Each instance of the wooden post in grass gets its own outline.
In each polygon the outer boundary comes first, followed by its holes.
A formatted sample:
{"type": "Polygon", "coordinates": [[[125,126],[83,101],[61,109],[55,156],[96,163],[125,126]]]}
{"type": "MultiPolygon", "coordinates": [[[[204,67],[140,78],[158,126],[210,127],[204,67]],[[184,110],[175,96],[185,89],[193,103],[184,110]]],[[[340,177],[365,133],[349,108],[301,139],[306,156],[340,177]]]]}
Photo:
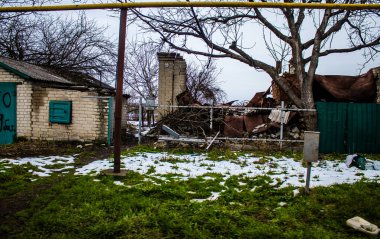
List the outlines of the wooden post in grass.
{"type": "Polygon", "coordinates": [[[316,162],[318,161],[319,149],[319,132],[308,131],[304,131],[304,148],[303,152],[304,156],[304,161],[306,162],[307,166],[306,182],[305,191],[308,195],[310,191],[310,182],[311,172],[312,162],[316,162]]]}
{"type": "Polygon", "coordinates": [[[116,89],[115,112],[115,120],[114,143],[114,173],[120,173],[120,165],[121,143],[121,127],[122,105],[123,81],[124,70],[125,54],[126,27],[127,13],[127,9],[123,8],[121,9],[120,18],[119,41],[118,52],[117,71],[116,75],[117,75],[116,89]]]}

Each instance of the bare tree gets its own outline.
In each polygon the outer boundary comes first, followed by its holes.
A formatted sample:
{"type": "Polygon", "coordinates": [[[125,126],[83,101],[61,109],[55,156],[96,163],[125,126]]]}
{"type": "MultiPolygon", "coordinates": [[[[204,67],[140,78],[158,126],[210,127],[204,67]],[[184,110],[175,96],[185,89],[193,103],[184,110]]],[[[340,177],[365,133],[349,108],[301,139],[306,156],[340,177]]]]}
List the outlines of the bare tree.
{"type": "MultiPolygon", "coordinates": [[[[60,0],[1,0],[0,3],[0,7],[13,6],[20,6],[27,5],[29,6],[42,5],[46,3],[53,2],[60,2],[60,0]]],[[[21,13],[7,13],[1,12],[0,15],[0,23],[3,24],[7,22],[7,21],[18,17],[27,15],[36,14],[36,13],[25,12],[21,13]]]]}
{"type": "Polygon", "coordinates": [[[76,19],[69,18],[65,19],[48,15],[28,16],[18,16],[7,20],[6,24],[0,24],[0,54],[12,58],[62,71],[68,71],[84,73],[94,76],[96,78],[114,79],[116,55],[114,42],[105,37],[105,27],[98,27],[95,21],[87,19],[84,13],[80,13],[76,19]]]}
{"type": "Polygon", "coordinates": [[[193,63],[188,65],[187,70],[187,79],[186,83],[187,87],[195,100],[202,103],[207,103],[211,104],[215,102],[222,102],[226,96],[225,92],[218,86],[217,76],[218,78],[219,72],[214,61],[210,57],[205,64],[197,65],[193,63]]]}
{"type": "MultiPolygon", "coordinates": [[[[132,41],[127,44],[126,64],[125,75],[125,90],[135,96],[141,97],[144,99],[157,97],[158,87],[158,65],[157,52],[163,51],[162,45],[149,41],[132,41]]],[[[186,84],[189,91],[196,100],[203,103],[214,101],[215,102],[223,100],[225,96],[224,91],[217,86],[217,77],[219,73],[217,68],[213,60],[209,59],[205,63],[200,61],[198,65],[193,62],[187,65],[187,79],[186,84]]]]}
{"type": "Polygon", "coordinates": [[[157,97],[158,85],[158,67],[157,54],[160,50],[160,46],[148,41],[136,42],[138,41],[132,41],[127,44],[126,50],[127,52],[126,57],[125,78],[125,86],[133,91],[140,97],[146,100],[148,97],[153,98],[157,97]]]}
{"type": "MultiPolygon", "coordinates": [[[[168,44],[171,48],[193,54],[216,58],[233,58],[258,70],[266,72],[279,87],[284,91],[298,108],[315,108],[312,89],[313,81],[320,58],[332,54],[347,53],[362,50],[366,59],[373,59],[379,51],[380,39],[380,13],[375,10],[335,10],[331,9],[319,10],[296,9],[286,8],[268,10],[255,8],[180,8],[170,9],[166,8],[155,10],[133,10],[138,19],[143,22],[142,27],[147,31],[153,31],[158,34],[161,40],[168,44]],[[278,60],[295,62],[295,75],[301,89],[301,96],[297,95],[283,80],[275,64],[278,60]],[[263,50],[256,48],[254,42],[261,39],[246,39],[244,34],[258,26],[263,27],[267,41],[268,55],[272,55],[275,60],[266,60],[258,56],[257,52],[263,50]],[[275,44],[268,44],[270,36],[270,42],[278,42],[275,44]],[[285,53],[290,48],[290,54],[285,53]]],[[[316,129],[316,120],[315,113],[304,113],[308,129],[316,129]]],[[[326,0],[327,3],[360,3],[362,0],[326,0]]],[[[307,4],[308,0],[288,0],[284,2],[302,2],[307,4]]],[[[376,0],[366,0],[366,4],[376,3],[376,0]]]]}

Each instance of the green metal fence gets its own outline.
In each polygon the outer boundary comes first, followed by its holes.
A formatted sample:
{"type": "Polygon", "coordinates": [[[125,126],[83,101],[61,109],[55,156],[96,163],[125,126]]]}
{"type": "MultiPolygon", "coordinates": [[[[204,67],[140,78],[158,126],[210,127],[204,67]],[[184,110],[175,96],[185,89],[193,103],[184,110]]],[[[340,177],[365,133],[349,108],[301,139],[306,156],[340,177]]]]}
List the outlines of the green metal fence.
{"type": "Polygon", "coordinates": [[[378,104],[341,103],[327,102],[317,102],[318,120],[318,125],[320,133],[320,153],[327,153],[336,152],[339,153],[380,153],[380,105],[378,104]]]}

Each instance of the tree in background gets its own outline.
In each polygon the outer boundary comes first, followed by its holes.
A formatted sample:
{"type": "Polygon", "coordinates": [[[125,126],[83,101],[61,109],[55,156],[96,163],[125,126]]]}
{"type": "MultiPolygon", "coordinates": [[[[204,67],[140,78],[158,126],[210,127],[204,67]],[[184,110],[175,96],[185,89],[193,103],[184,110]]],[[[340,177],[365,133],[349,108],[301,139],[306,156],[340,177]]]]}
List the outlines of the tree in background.
{"type": "Polygon", "coordinates": [[[137,41],[127,42],[126,53],[124,78],[126,91],[130,93],[136,99],[141,97],[145,100],[148,98],[156,98],[158,90],[158,66],[157,53],[162,48],[158,45],[152,42],[146,41],[139,42],[137,41]]]}
{"type": "MultiPolygon", "coordinates": [[[[53,0],[1,0],[0,3],[0,7],[11,6],[16,6],[29,5],[27,6],[41,5],[45,3],[52,2],[56,2],[60,0],[55,1],[53,0]]],[[[0,15],[0,23],[3,24],[7,21],[11,19],[16,18],[20,16],[26,15],[30,15],[32,13],[7,13],[1,12],[0,15]]]]}
{"type": "Polygon", "coordinates": [[[111,81],[114,80],[116,60],[116,47],[113,41],[108,39],[105,35],[105,28],[97,26],[96,22],[87,18],[83,12],[75,18],[64,18],[47,15],[27,15],[15,16],[6,20],[5,24],[0,24],[0,54],[15,59],[65,72],[85,73],[101,80],[103,79],[111,81]]]}
{"type": "MultiPolygon", "coordinates": [[[[162,46],[151,41],[132,41],[127,44],[126,51],[125,81],[125,91],[136,98],[142,98],[145,100],[148,98],[156,98],[158,90],[158,64],[157,53],[163,51],[162,46]]],[[[189,63],[187,69],[187,79],[186,84],[189,91],[195,100],[203,103],[220,102],[225,98],[225,92],[218,86],[217,77],[219,73],[215,65],[213,60],[209,59],[204,63],[200,62],[197,64],[194,62],[189,63]]]]}
{"type": "Polygon", "coordinates": [[[210,58],[208,58],[207,62],[203,64],[199,65],[191,63],[187,66],[187,79],[186,84],[189,91],[195,100],[201,103],[206,104],[204,103],[211,104],[224,101],[227,94],[218,86],[217,76],[218,78],[219,72],[214,61],[210,58]]]}
{"type": "MultiPolygon", "coordinates": [[[[142,23],[143,29],[157,33],[161,40],[174,49],[192,54],[216,58],[232,58],[250,66],[257,70],[266,72],[272,79],[287,95],[298,108],[315,108],[312,88],[312,84],[320,58],[328,55],[353,52],[361,50],[366,60],[373,60],[379,51],[380,39],[380,15],[378,10],[334,10],[330,9],[320,10],[295,9],[285,8],[278,9],[240,8],[191,8],[164,8],[155,10],[133,9],[134,14],[142,23]],[[282,66],[287,62],[293,62],[295,76],[300,86],[301,95],[297,95],[283,79],[278,69],[278,61],[282,61],[282,66]],[[267,54],[275,59],[267,60],[256,54],[264,49],[255,47],[255,41],[266,40],[267,54]],[[244,37],[247,32],[263,28],[263,36],[253,39],[244,37]]],[[[304,112],[308,130],[314,130],[316,126],[316,112],[304,112]]],[[[326,0],[327,3],[362,3],[358,0],[326,0]]],[[[302,2],[306,4],[307,0],[289,0],[285,2],[302,2]]],[[[366,4],[376,3],[376,0],[367,0],[366,4]]]]}

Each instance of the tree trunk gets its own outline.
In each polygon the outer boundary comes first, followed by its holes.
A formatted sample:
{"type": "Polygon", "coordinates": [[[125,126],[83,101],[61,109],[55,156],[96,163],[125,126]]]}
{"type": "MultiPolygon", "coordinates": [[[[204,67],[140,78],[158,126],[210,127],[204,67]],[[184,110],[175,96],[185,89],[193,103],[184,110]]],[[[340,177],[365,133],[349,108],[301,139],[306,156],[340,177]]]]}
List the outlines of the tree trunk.
{"type": "MultiPolygon", "coordinates": [[[[303,108],[306,109],[315,109],[315,104],[312,89],[312,80],[311,82],[307,78],[302,86],[301,96],[302,94],[303,108]]],[[[303,113],[304,121],[305,119],[306,130],[310,131],[314,131],[317,130],[317,116],[316,111],[304,111],[303,113]]]]}
{"type": "Polygon", "coordinates": [[[305,122],[306,130],[311,131],[316,131],[317,129],[317,115],[316,111],[305,111],[303,114],[303,115],[305,122]]]}

